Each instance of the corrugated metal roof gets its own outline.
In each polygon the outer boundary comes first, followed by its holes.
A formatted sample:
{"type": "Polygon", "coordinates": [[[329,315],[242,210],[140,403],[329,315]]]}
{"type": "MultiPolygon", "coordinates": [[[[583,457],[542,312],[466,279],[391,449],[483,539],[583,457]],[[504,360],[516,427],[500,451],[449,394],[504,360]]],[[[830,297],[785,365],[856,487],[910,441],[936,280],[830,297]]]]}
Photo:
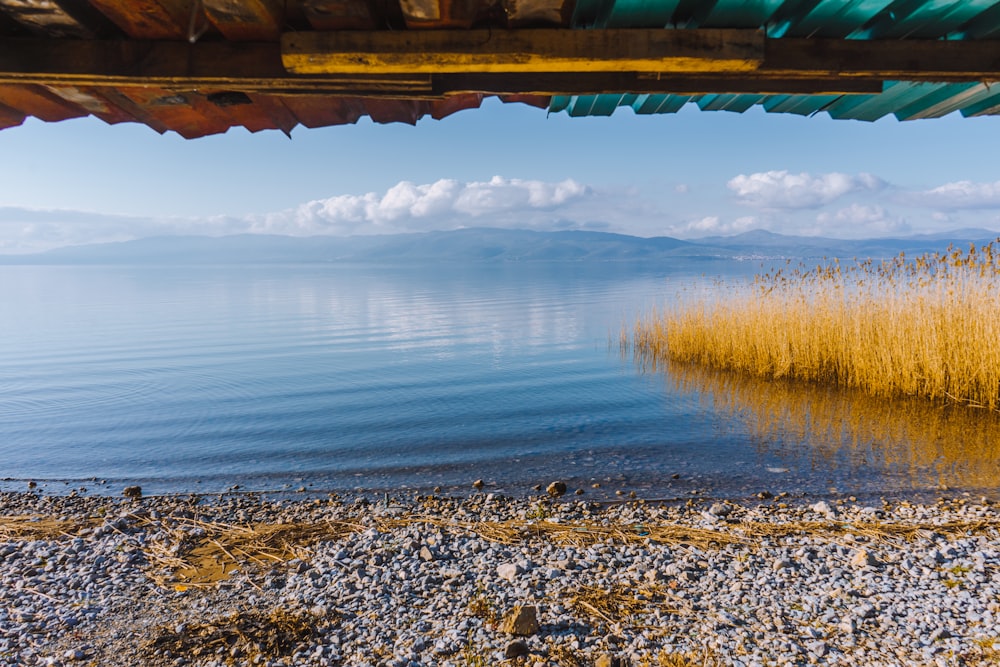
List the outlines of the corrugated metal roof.
{"type": "Polygon", "coordinates": [[[731,111],[741,113],[756,105],[771,113],[788,113],[807,116],[823,112],[836,119],[862,120],[872,122],[893,114],[900,121],[941,117],[957,111],[966,116],[1000,115],[1000,85],[908,82],[887,82],[881,94],[857,95],[670,95],[650,95],[645,103],[637,104],[621,95],[565,96],[552,97],[549,112],[567,111],[571,116],[609,116],[619,107],[630,107],[638,115],[676,113],[688,103],[696,104],[703,111],[731,111]]]}
{"type": "MultiPolygon", "coordinates": [[[[762,28],[771,39],[786,37],[868,39],[1000,39],[1000,2],[993,0],[706,0],[583,0],[572,18],[574,28],[608,27],[723,28],[762,28]]],[[[832,118],[874,121],[891,114],[900,120],[942,117],[957,110],[965,116],[1000,115],[1000,85],[887,81],[881,94],[855,95],[760,95],[756,94],[654,95],[640,104],[617,95],[554,96],[549,107],[550,113],[564,111],[573,116],[610,115],[619,107],[631,107],[635,114],[677,113],[688,102],[706,111],[726,110],[741,113],[756,105],[768,112],[810,115],[825,112],[832,118]]]]}
{"type": "MultiPolygon", "coordinates": [[[[865,87],[759,87],[732,85],[743,74],[705,79],[707,88],[699,88],[692,78],[674,81],[624,76],[620,93],[596,95],[549,95],[564,90],[617,90],[617,78],[592,87],[561,88],[551,82],[583,73],[557,72],[537,88],[465,87],[460,75],[450,87],[437,87],[432,76],[371,79],[360,93],[350,81],[316,77],[301,89],[284,81],[278,41],[283,33],[344,30],[393,31],[436,29],[503,28],[613,29],[642,28],[657,30],[740,29],[762,30],[770,41],[825,38],[844,40],[922,40],[963,41],[1000,40],[1000,0],[238,0],[0,0],[0,129],[20,124],[29,115],[51,122],[91,115],[110,123],[140,122],[159,132],[174,130],[188,139],[242,126],[252,132],[270,128],[288,132],[298,125],[314,127],[351,123],[366,115],[376,122],[414,122],[423,117],[441,118],[459,110],[477,108],[485,95],[507,90],[502,100],[525,103],[574,116],[607,116],[626,106],[638,115],[675,113],[689,104],[706,111],[742,112],[759,105],[764,111],[871,121],[891,114],[902,120],[937,117],[958,111],[967,116],[1000,114],[1000,88],[972,78],[945,82],[890,80],[886,73],[870,78],[865,87]],[[259,76],[282,83],[276,88],[177,84],[169,75],[137,82],[96,83],[69,78],[42,80],[2,69],[11,62],[22,67],[33,59],[18,54],[18,39],[51,44],[54,51],[67,44],[95,43],[109,48],[92,62],[120,52],[148,65],[145,49],[150,45],[194,43],[235,46],[227,53],[238,61],[242,47],[275,54],[274,66],[259,76]],[[761,90],[812,94],[760,94],[761,90]]],[[[987,57],[987,78],[1000,67],[1000,55],[987,57]]]]}

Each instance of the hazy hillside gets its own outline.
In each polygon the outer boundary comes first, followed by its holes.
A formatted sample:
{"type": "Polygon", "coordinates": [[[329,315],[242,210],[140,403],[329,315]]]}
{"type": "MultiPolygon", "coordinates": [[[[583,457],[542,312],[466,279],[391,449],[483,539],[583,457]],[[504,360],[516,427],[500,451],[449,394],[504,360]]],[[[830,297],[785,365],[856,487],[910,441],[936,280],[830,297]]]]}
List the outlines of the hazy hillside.
{"type": "Polygon", "coordinates": [[[998,233],[983,229],[962,230],[948,234],[922,235],[891,239],[846,240],[781,235],[759,230],[728,237],[711,237],[686,241],[668,237],[643,238],[610,233],[577,231],[544,232],[494,229],[467,229],[452,231],[379,236],[339,237],[299,237],[256,235],[240,235],[223,237],[171,236],[140,239],[126,242],[67,247],[33,255],[0,256],[0,264],[203,264],[363,262],[367,263],[577,261],[664,261],[673,258],[753,258],[888,257],[903,252],[910,254],[944,250],[951,243],[961,247],[971,242],[982,244],[997,238],[998,233]]]}

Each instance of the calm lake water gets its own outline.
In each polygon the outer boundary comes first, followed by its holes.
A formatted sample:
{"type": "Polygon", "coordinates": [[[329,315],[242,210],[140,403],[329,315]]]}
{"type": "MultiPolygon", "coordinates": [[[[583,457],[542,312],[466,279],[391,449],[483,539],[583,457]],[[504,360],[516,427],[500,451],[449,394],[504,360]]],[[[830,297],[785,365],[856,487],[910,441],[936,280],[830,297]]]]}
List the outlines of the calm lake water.
{"type": "Polygon", "coordinates": [[[79,488],[117,494],[125,483],[140,483],[147,492],[220,492],[234,485],[253,490],[367,491],[428,490],[435,486],[463,492],[479,477],[492,489],[520,496],[558,477],[598,498],[633,489],[647,497],[686,497],[693,489],[712,496],[743,497],[761,491],[864,496],[934,491],[942,486],[979,491],[998,486],[1000,429],[992,416],[909,403],[876,402],[837,392],[742,380],[687,368],[649,369],[619,351],[618,336],[624,322],[671,301],[682,286],[709,286],[715,276],[753,273],[752,263],[681,263],[668,267],[564,263],[406,268],[304,266],[142,267],[0,266],[0,487],[21,490],[32,479],[51,492],[79,488]]]}

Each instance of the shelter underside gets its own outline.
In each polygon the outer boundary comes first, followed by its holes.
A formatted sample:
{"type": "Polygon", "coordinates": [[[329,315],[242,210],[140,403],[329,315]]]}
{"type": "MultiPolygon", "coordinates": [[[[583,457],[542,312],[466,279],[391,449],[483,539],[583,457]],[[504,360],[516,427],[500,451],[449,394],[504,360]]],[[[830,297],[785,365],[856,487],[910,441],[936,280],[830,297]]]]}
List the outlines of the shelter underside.
{"type": "Polygon", "coordinates": [[[191,138],[242,126],[252,131],[349,124],[366,115],[376,122],[414,122],[426,115],[438,118],[476,106],[488,95],[574,115],[608,115],[625,105],[638,114],[674,113],[690,103],[704,110],[744,111],[758,104],[767,111],[873,120],[892,114],[901,120],[936,117],[959,111],[965,116],[1000,115],[1000,4],[997,0],[0,0],[0,127],[16,126],[30,115],[48,122],[93,115],[109,123],[136,122],[191,138]]]}

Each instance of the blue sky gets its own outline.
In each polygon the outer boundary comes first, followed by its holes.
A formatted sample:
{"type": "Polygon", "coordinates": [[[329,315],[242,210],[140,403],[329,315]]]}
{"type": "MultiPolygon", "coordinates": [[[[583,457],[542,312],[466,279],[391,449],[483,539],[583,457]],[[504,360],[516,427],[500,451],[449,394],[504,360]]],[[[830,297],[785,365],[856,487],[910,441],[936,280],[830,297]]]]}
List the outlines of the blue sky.
{"type": "Polygon", "coordinates": [[[133,124],[108,126],[93,118],[46,124],[34,120],[0,132],[0,253],[30,252],[68,244],[111,241],[158,234],[263,232],[301,235],[390,233],[475,226],[500,226],[539,229],[597,229],[645,236],[664,235],[691,237],[764,229],[785,233],[854,237],[913,234],[967,227],[1000,228],[1000,117],[965,119],[956,114],[940,119],[900,123],[891,117],[875,123],[765,114],[757,107],[744,114],[699,111],[691,104],[677,115],[637,116],[625,108],[609,118],[572,118],[521,105],[487,100],[481,109],[465,111],[439,121],[424,119],[416,125],[376,125],[365,119],[352,126],[293,130],[291,141],[278,131],[251,134],[242,129],[191,141],[133,124]]]}

